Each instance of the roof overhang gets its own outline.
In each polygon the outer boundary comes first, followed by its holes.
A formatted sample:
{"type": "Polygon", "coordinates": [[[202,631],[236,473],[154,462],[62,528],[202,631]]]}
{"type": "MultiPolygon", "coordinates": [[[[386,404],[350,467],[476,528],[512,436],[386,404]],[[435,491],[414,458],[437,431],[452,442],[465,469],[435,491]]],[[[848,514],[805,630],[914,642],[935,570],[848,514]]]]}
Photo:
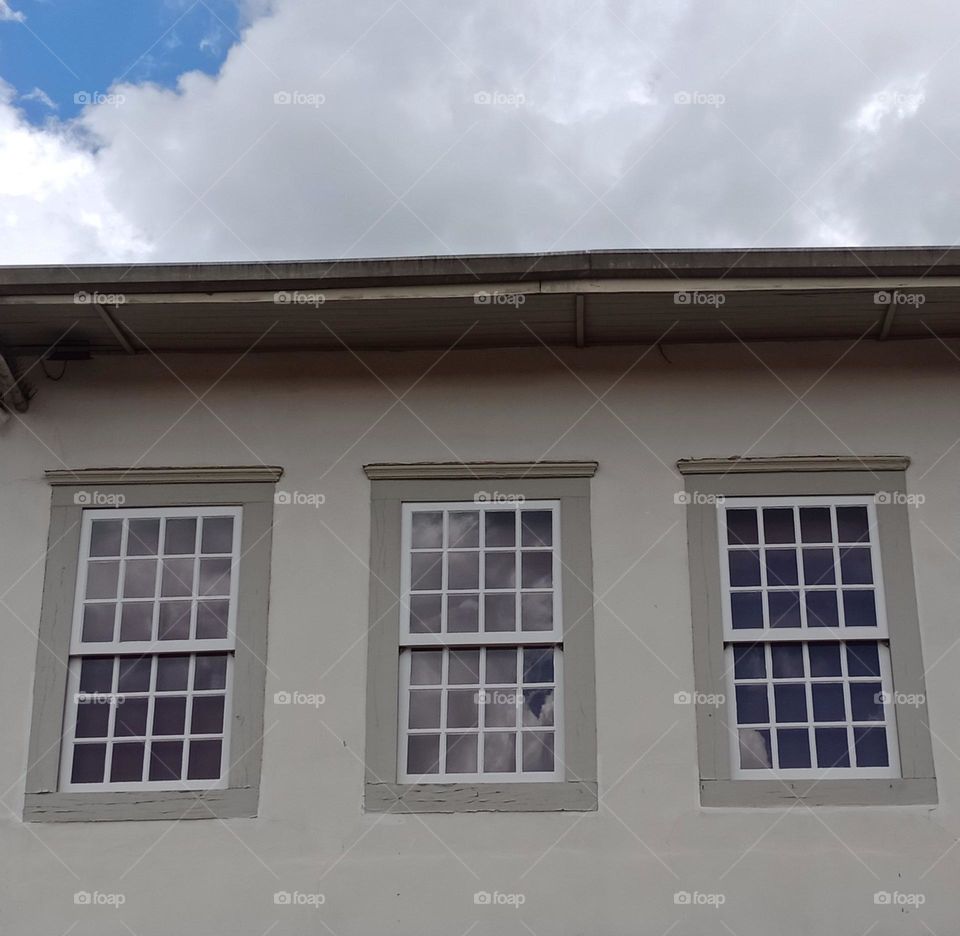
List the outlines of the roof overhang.
{"type": "Polygon", "coordinates": [[[118,353],[223,352],[258,350],[410,349],[414,348],[560,346],[775,340],[954,337],[960,335],[960,248],[913,248],[612,251],[266,263],[0,267],[0,348],[15,354],[48,353],[57,356],[118,353]]]}

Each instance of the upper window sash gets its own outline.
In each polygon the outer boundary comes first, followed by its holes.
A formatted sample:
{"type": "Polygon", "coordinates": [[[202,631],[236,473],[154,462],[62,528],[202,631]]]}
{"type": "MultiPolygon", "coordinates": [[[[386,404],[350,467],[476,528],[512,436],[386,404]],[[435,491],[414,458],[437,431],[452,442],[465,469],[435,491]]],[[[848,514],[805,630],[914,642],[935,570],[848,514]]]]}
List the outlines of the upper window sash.
{"type": "Polygon", "coordinates": [[[562,568],[560,533],[560,503],[557,499],[516,502],[411,502],[402,504],[401,533],[401,591],[400,646],[441,646],[491,644],[554,644],[563,640],[561,580],[562,568]],[[447,596],[478,595],[479,607],[478,630],[451,634],[447,629],[447,596]],[[511,631],[484,631],[484,594],[513,594],[515,601],[515,629],[511,631]],[[439,632],[419,633],[411,631],[411,596],[441,596],[441,624],[439,632]],[[515,554],[515,586],[490,590],[486,588],[484,556],[492,553],[515,554]],[[459,552],[478,554],[479,566],[477,587],[449,589],[448,557],[459,552]],[[549,595],[552,611],[552,627],[548,630],[522,630],[522,595],[549,595]],[[443,512],[442,540],[438,546],[414,548],[412,536],[413,514],[423,512],[443,512]],[[551,551],[551,583],[549,587],[522,588],[522,556],[526,553],[551,551]],[[441,553],[439,587],[411,592],[411,574],[412,556],[422,554],[441,553]],[[485,515],[494,513],[517,513],[515,542],[511,547],[487,545],[485,534],[485,515]],[[458,547],[449,543],[449,513],[475,512],[480,515],[477,545],[458,547]],[[521,524],[523,511],[550,511],[552,516],[550,544],[523,543],[521,524]]]}
{"type": "Polygon", "coordinates": [[[888,640],[884,589],[878,539],[875,501],[870,495],[844,496],[750,497],[722,498],[717,504],[724,642],[790,641],[807,640],[888,640]],[[801,595],[800,605],[801,627],[771,627],[767,601],[763,601],[763,627],[733,628],[731,595],[739,593],[760,593],[764,596],[778,592],[796,592],[801,595]],[[821,582],[813,589],[837,595],[839,626],[808,626],[804,594],[810,591],[805,583],[803,550],[818,547],[833,551],[834,582],[821,582]],[[843,543],[839,540],[835,507],[856,506],[866,508],[870,542],[843,543]],[[877,626],[846,626],[844,616],[843,591],[871,591],[874,597],[877,626]],[[739,508],[758,509],[757,544],[729,544],[727,534],[727,512],[739,508]],[[841,550],[852,547],[869,550],[872,583],[868,584],[845,584],[841,581],[840,562],[841,550]],[[792,549],[797,556],[797,584],[776,584],[768,581],[764,549],[792,549]],[[793,543],[767,542],[762,521],[763,508],[792,508],[795,534],[793,543]],[[800,509],[811,507],[830,507],[831,539],[820,542],[803,541],[800,525],[800,509]],[[759,583],[739,586],[731,586],[729,554],[739,551],[750,552],[752,548],[761,554],[759,583]]]}

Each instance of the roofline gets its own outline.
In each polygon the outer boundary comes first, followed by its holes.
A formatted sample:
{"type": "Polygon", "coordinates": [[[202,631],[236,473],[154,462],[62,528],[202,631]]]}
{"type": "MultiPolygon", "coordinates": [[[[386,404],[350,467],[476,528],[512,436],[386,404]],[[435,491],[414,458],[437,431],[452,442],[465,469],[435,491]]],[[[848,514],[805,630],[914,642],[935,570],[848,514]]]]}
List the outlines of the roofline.
{"type": "Polygon", "coordinates": [[[776,248],[653,250],[608,250],[511,254],[484,254],[329,260],[263,262],[0,266],[0,295],[69,294],[85,286],[99,286],[107,291],[128,293],[164,291],[203,292],[346,287],[472,284],[507,282],[638,279],[659,280],[723,279],[729,281],[784,277],[804,279],[836,277],[873,281],[887,277],[939,277],[960,275],[960,247],[923,247],[776,248]]]}

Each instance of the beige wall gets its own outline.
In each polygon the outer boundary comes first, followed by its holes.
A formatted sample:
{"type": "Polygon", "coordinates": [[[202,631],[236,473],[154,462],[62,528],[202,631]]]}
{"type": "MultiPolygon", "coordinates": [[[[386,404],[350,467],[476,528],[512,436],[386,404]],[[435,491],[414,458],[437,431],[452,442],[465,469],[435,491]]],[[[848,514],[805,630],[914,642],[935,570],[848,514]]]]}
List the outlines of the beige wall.
{"type": "Polygon", "coordinates": [[[960,568],[960,444],[960,363],[941,344],[929,343],[754,345],[776,377],[744,347],[672,347],[636,362],[643,349],[562,351],[579,380],[545,350],[450,353],[399,403],[370,370],[400,395],[432,366],[438,353],[367,355],[366,367],[350,355],[246,356],[198,404],[180,380],[202,395],[236,360],[179,356],[161,364],[147,356],[71,363],[58,384],[36,377],[38,393],[23,421],[0,427],[0,616],[5,636],[0,670],[0,929],[5,935],[134,933],[301,934],[599,934],[800,933],[945,934],[956,929],[960,826],[960,655],[956,585],[960,568]],[[265,746],[260,819],[225,822],[22,825],[21,811],[49,498],[43,468],[130,465],[251,464],[284,465],[283,489],[326,495],[323,507],[277,507],[271,594],[265,746]],[[940,807],[704,811],[698,806],[694,711],[673,703],[674,692],[693,687],[684,512],[673,500],[682,483],[672,467],[679,457],[848,452],[910,455],[909,488],[927,501],[910,512],[940,807]],[[597,815],[527,814],[405,817],[361,814],[369,488],[360,466],[368,461],[596,458],[601,465],[593,484],[601,808],[597,815]],[[81,890],[124,894],[121,909],[76,907],[72,895],[81,890]],[[273,706],[272,695],[281,690],[324,693],[321,708],[273,706]],[[325,894],[323,908],[274,906],[273,893],[278,890],[325,894]],[[525,895],[522,908],[474,906],[473,893],[482,890],[525,895]],[[680,890],[724,894],[722,908],[675,906],[673,894],[680,890]],[[920,908],[875,906],[876,891],[924,894],[920,908]],[[599,394],[620,380],[601,405],[580,380],[599,394]]]}

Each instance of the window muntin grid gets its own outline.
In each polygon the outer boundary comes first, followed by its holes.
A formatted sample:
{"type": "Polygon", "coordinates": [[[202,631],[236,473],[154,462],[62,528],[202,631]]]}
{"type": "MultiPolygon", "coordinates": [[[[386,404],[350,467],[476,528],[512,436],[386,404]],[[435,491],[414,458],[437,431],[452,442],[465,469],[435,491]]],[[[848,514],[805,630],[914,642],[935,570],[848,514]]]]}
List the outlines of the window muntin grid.
{"type": "Polygon", "coordinates": [[[558,501],[488,502],[403,504],[401,585],[402,589],[398,774],[400,782],[473,781],[538,781],[563,779],[560,517],[558,501]],[[434,660],[433,683],[421,683],[418,674],[425,660],[434,660]],[[549,678],[542,678],[545,670],[526,666],[533,659],[549,662],[549,678]],[[505,659],[516,660],[511,675],[502,668],[505,659]],[[467,673],[462,665],[465,659],[475,660],[475,669],[467,673]]]}
{"type": "Polygon", "coordinates": [[[727,498],[718,508],[726,670],[734,723],[731,727],[731,759],[734,778],[896,777],[900,776],[885,609],[874,505],[869,497],[727,498]],[[826,657],[834,661],[828,671],[822,667],[826,657]]]}
{"type": "Polygon", "coordinates": [[[83,515],[61,760],[61,790],[72,791],[225,788],[226,782],[231,692],[242,507],[194,507],[87,510],[83,515]],[[205,687],[204,681],[210,660],[223,660],[222,685],[205,687]],[[164,689],[164,674],[186,665],[186,684],[170,690],[164,689]],[[140,668],[135,690],[123,673],[140,668]],[[101,673],[97,689],[90,689],[91,672],[98,667],[101,673]],[[103,683],[109,662],[113,681],[109,688],[103,683]],[[144,668],[148,666],[150,683],[143,682],[144,668]]]}

